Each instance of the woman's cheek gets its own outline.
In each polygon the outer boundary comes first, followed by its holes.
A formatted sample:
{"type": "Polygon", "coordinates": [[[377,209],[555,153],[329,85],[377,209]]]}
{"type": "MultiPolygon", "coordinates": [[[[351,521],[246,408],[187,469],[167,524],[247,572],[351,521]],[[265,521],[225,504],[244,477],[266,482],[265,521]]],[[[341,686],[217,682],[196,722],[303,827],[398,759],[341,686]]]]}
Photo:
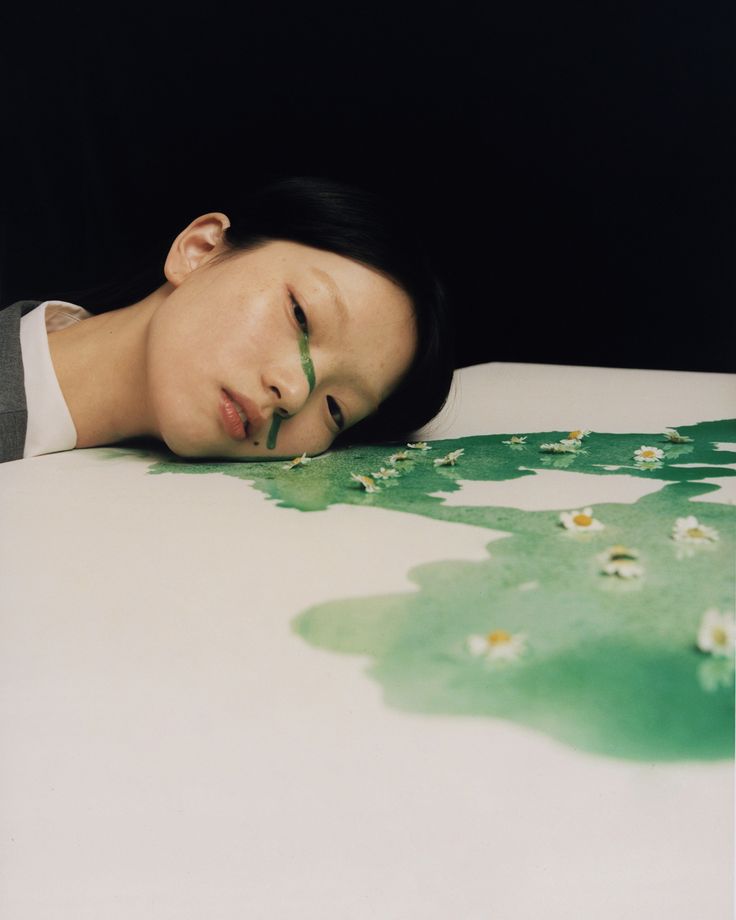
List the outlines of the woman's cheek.
{"type": "MultiPolygon", "coordinates": [[[[303,420],[296,416],[292,421],[292,429],[284,432],[285,436],[282,443],[278,438],[276,450],[285,451],[296,456],[302,453],[313,454],[318,454],[328,449],[336,436],[326,429],[324,423],[311,412],[303,420]]],[[[285,431],[283,426],[281,431],[285,431]]]]}
{"type": "Polygon", "coordinates": [[[153,375],[149,380],[149,396],[153,422],[159,436],[176,454],[194,456],[207,455],[207,450],[218,437],[216,412],[217,408],[214,400],[205,399],[206,391],[195,393],[188,392],[166,373],[164,368],[161,373],[153,375]]]}

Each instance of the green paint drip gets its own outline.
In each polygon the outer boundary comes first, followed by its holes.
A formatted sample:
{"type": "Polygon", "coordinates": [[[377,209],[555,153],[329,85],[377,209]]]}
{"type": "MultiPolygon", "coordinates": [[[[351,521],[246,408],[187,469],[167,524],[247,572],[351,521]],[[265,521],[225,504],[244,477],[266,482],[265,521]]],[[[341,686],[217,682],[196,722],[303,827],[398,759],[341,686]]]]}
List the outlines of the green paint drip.
{"type": "MultiPolygon", "coordinates": [[[[304,332],[299,341],[300,362],[308,383],[309,391],[310,395],[314,389],[316,384],[316,377],[314,367],[309,350],[308,335],[304,332]]],[[[274,414],[268,436],[267,443],[267,448],[271,450],[275,449],[277,441],[278,432],[284,417],[274,414]]]]}
{"type": "Polygon", "coordinates": [[[280,426],[283,420],[283,417],[274,413],[268,435],[267,442],[267,448],[271,450],[275,449],[280,426]]]}
{"type": "Polygon", "coordinates": [[[310,395],[314,389],[316,384],[316,377],[314,368],[309,349],[308,336],[304,333],[300,339],[299,345],[301,365],[308,382],[310,395]]]}
{"type": "Polygon", "coordinates": [[[718,499],[719,481],[735,475],[736,451],[714,449],[717,442],[736,443],[736,422],[720,421],[676,428],[693,442],[673,445],[657,435],[592,433],[577,454],[549,455],[538,448],[567,436],[567,432],[529,433],[525,444],[504,445],[505,434],[433,442],[430,452],[409,451],[411,460],[396,463],[400,478],[380,481],[381,492],[366,494],[350,477],[351,472],[368,474],[386,465],[394,447],[362,447],[328,453],[297,472],[283,469],[283,463],[194,463],[182,460],[151,466],[151,472],[216,473],[246,479],[282,507],[318,512],[338,504],[366,505],[505,532],[508,536],[488,544],[488,558],[477,562],[440,562],[419,566],[409,574],[418,591],[371,598],[344,598],[306,610],[293,622],[295,632],[316,647],[372,658],[370,676],[381,684],[387,704],[405,711],[506,719],[532,728],[584,751],[641,761],[711,760],[732,758],[734,741],[734,659],[710,657],[698,651],[695,642],[702,615],[708,607],[734,611],[732,561],[736,552],[736,507],[723,501],[692,501],[706,495],[718,499]],[[558,511],[525,511],[508,507],[447,505],[432,493],[461,491],[461,481],[509,481],[546,469],[569,470],[594,475],[644,477],[660,487],[634,503],[600,502],[593,512],[607,529],[576,538],[560,527],[558,511]],[[518,661],[489,665],[467,653],[466,637],[498,630],[528,634],[527,651],[518,661]],[[637,550],[646,575],[630,582],[602,574],[598,553],[617,543],[637,550]],[[692,515],[718,531],[721,539],[678,558],[679,545],[671,537],[675,519],[692,515]],[[643,443],[661,446],[665,457],[657,467],[637,467],[632,455],[643,443]],[[432,459],[461,447],[466,451],[455,466],[435,467],[432,459]]]}

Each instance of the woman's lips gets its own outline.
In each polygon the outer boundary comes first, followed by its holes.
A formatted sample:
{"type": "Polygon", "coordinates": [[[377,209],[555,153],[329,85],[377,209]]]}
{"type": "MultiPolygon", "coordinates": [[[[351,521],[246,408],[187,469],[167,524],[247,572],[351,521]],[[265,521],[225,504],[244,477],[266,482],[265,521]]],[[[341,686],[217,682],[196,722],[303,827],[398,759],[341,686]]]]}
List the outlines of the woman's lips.
{"type": "Polygon", "coordinates": [[[221,388],[220,412],[226,433],[236,440],[240,441],[244,440],[252,433],[257,434],[260,427],[264,424],[265,418],[257,404],[241,393],[221,388]]]}
{"type": "Polygon", "coordinates": [[[221,397],[219,406],[220,414],[226,433],[235,440],[242,441],[247,438],[247,433],[246,426],[241,419],[234,402],[225,390],[221,390],[221,397]]]}

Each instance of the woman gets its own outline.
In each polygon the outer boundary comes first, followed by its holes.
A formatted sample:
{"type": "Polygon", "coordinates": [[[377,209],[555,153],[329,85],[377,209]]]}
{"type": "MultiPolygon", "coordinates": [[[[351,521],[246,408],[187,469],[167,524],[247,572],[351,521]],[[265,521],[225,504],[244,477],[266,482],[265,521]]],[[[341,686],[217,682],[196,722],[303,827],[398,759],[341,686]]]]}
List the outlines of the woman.
{"type": "Polygon", "coordinates": [[[0,459],[9,460],[62,450],[110,444],[141,436],[157,437],[179,456],[246,460],[322,453],[335,441],[396,440],[407,436],[438,413],[449,391],[453,369],[443,290],[404,220],[386,203],[370,193],[329,180],[295,177],[273,183],[250,196],[238,213],[212,212],[198,216],[173,241],[157,280],[132,298],[124,292],[106,300],[89,294],[82,305],[62,301],[20,302],[0,312],[0,361],[3,377],[0,399],[0,459]]]}

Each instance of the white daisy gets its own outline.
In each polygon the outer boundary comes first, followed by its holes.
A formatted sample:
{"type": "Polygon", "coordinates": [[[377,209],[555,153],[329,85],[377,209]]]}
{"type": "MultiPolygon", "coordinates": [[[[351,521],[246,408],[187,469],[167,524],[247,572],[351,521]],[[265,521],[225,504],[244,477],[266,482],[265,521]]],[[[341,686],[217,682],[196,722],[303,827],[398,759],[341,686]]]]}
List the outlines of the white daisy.
{"type": "Polygon", "coordinates": [[[394,468],[388,468],[382,467],[377,471],[372,473],[371,475],[373,479],[385,480],[391,478],[395,478],[401,476],[398,470],[394,468]]]}
{"type": "Polygon", "coordinates": [[[449,465],[454,466],[456,462],[464,453],[464,449],[460,448],[450,452],[443,457],[435,459],[433,462],[435,466],[444,466],[449,465]]]}
{"type": "Polygon", "coordinates": [[[407,447],[414,450],[423,451],[428,451],[432,449],[425,441],[419,441],[421,442],[407,443],[407,447]]]}
{"type": "Polygon", "coordinates": [[[578,532],[584,532],[599,531],[604,529],[604,525],[599,521],[595,519],[591,508],[588,507],[581,510],[575,510],[568,512],[562,512],[559,517],[562,524],[567,530],[578,532]]]}
{"type": "Polygon", "coordinates": [[[736,623],[732,614],[722,613],[717,608],[709,608],[704,614],[698,631],[696,644],[700,651],[715,656],[729,656],[733,654],[736,643],[736,623]]]}
{"type": "Polygon", "coordinates": [[[574,449],[581,447],[581,439],[568,438],[566,439],[561,439],[558,443],[566,447],[574,449]]]}
{"type": "Polygon", "coordinates": [[[693,439],[687,436],[682,435],[675,429],[669,428],[665,428],[663,433],[665,437],[669,442],[679,444],[692,442],[693,439]]]}
{"type": "Polygon", "coordinates": [[[603,564],[602,572],[607,575],[613,575],[626,579],[642,577],[645,569],[638,562],[638,551],[621,545],[611,547],[597,557],[603,564]]]}
{"type": "Polygon", "coordinates": [[[305,452],[300,457],[296,457],[284,465],[284,469],[293,469],[307,464],[311,462],[312,458],[307,456],[305,452]]]}
{"type": "Polygon", "coordinates": [[[574,430],[569,433],[566,440],[575,440],[580,441],[591,433],[591,430],[574,430]]]}
{"type": "Polygon", "coordinates": [[[643,566],[631,560],[615,560],[604,564],[603,573],[607,575],[614,575],[626,579],[643,577],[644,571],[643,566]]]}
{"type": "Polygon", "coordinates": [[[351,473],[351,479],[359,483],[363,487],[366,492],[371,493],[379,492],[380,488],[370,476],[362,475],[351,473]]]}
{"type": "Polygon", "coordinates": [[[407,461],[409,458],[409,454],[407,450],[403,450],[398,452],[391,455],[387,460],[392,464],[399,462],[407,461]]]}
{"type": "Polygon", "coordinates": [[[482,657],[488,661],[496,661],[500,660],[513,661],[518,659],[526,650],[526,635],[522,633],[512,634],[504,630],[496,630],[484,635],[471,635],[466,638],[466,649],[475,657],[482,657]]]}
{"type": "Polygon", "coordinates": [[[702,544],[719,540],[718,530],[700,523],[696,517],[691,515],[686,517],[677,518],[673,528],[672,537],[676,541],[685,543],[702,544]]]}
{"type": "Polygon", "coordinates": [[[539,449],[544,452],[557,453],[575,453],[578,449],[571,443],[564,443],[562,441],[558,442],[550,443],[540,445],[539,449]]]}
{"type": "Polygon", "coordinates": [[[514,435],[508,440],[502,442],[503,444],[510,445],[524,445],[527,439],[527,436],[518,436],[514,435]]]}
{"type": "Polygon", "coordinates": [[[636,462],[643,463],[650,463],[659,461],[664,458],[664,453],[660,448],[642,445],[641,447],[634,452],[634,458],[636,462]]]}

